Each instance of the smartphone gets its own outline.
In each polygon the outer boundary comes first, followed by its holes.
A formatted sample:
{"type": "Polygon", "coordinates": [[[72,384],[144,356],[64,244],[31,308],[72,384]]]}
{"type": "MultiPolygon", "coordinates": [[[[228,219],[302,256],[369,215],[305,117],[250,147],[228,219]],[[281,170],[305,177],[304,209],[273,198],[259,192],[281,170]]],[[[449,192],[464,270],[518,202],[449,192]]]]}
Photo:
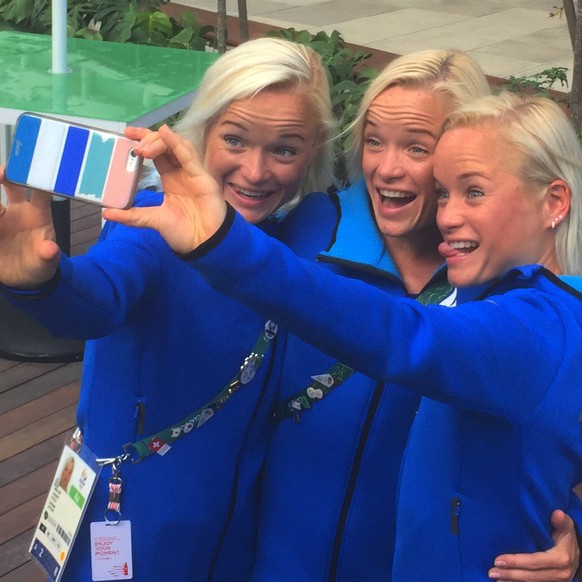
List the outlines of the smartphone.
{"type": "Polygon", "coordinates": [[[17,120],[11,149],[6,167],[6,177],[10,182],[31,188],[46,191],[58,196],[68,197],[112,208],[126,208],[132,205],[143,160],[134,151],[136,142],[120,134],[33,113],[22,113],[17,120]]]}

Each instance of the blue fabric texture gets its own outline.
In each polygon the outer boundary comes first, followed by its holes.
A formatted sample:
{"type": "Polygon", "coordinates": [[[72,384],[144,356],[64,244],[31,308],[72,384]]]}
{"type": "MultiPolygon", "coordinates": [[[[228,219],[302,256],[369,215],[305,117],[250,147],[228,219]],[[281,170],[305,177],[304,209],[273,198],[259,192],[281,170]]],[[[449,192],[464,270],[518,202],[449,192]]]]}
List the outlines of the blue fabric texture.
{"type": "Polygon", "coordinates": [[[578,369],[582,360],[582,343],[579,339],[582,322],[582,294],[538,265],[515,268],[473,298],[469,290],[462,294],[464,302],[453,309],[441,306],[422,307],[412,299],[397,298],[362,282],[336,276],[307,261],[296,258],[289,250],[247,225],[237,216],[223,241],[192,264],[215,287],[257,309],[313,345],[379,381],[397,383],[424,396],[407,445],[400,483],[397,523],[397,536],[393,580],[485,580],[495,557],[501,553],[545,550],[552,546],[550,518],[552,510],[569,506],[571,488],[582,481],[582,383],[578,369]]]}
{"type": "MultiPolygon", "coordinates": [[[[85,444],[101,458],[122,454],[124,444],[156,433],[179,421],[216,396],[236,374],[262,330],[266,320],[209,287],[196,272],[175,255],[156,232],[107,223],[100,239],[83,257],[62,257],[58,285],[49,293],[39,294],[38,300],[9,296],[11,302],[30,314],[55,334],[88,339],[85,355],[78,418],[85,444]]],[[[202,427],[179,440],[165,456],[153,455],[138,464],[125,463],[120,467],[123,481],[122,518],[132,521],[134,581],[157,582],[164,580],[248,580],[255,551],[258,478],[273,425],[269,412],[274,404],[274,391],[269,392],[267,380],[275,357],[271,351],[252,382],[240,387],[221,410],[202,427]]],[[[90,582],[89,523],[104,520],[111,469],[104,467],[62,580],[74,582],[90,582]]],[[[142,192],[135,202],[140,205],[160,204],[161,194],[142,192]]]]}

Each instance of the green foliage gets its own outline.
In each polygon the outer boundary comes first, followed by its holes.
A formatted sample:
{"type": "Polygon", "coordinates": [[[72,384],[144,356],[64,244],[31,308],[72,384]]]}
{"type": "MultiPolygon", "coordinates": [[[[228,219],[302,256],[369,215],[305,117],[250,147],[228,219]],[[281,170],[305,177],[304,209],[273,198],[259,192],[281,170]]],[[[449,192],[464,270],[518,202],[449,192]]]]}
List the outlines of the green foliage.
{"type": "Polygon", "coordinates": [[[47,33],[50,29],[51,25],[50,0],[0,0],[0,30],[8,29],[12,29],[34,33],[47,33]]]}
{"type": "MultiPolygon", "coordinates": [[[[69,36],[80,38],[118,42],[132,42],[138,44],[198,50],[205,50],[207,43],[205,36],[214,29],[210,26],[200,26],[191,13],[185,13],[182,22],[178,22],[158,9],[162,4],[167,4],[169,0],[68,0],[67,7],[68,13],[67,24],[69,36]]],[[[10,29],[34,33],[51,34],[51,0],[0,0],[0,29],[10,29]]]]}
{"type": "Polygon", "coordinates": [[[529,76],[516,77],[512,75],[498,86],[498,89],[521,93],[528,93],[537,94],[556,99],[555,96],[550,95],[550,90],[555,89],[558,82],[562,88],[568,86],[567,73],[568,69],[564,67],[553,67],[529,76]]]}
{"type": "Polygon", "coordinates": [[[293,28],[277,31],[270,31],[267,36],[279,37],[309,46],[318,53],[327,72],[334,115],[337,121],[340,135],[336,143],[337,175],[344,184],[348,182],[345,155],[346,141],[348,137],[347,130],[354,119],[361,99],[371,80],[377,76],[379,70],[366,65],[365,61],[372,55],[361,50],[353,51],[347,47],[342,35],[335,30],[329,35],[322,31],[314,35],[305,30],[298,31],[293,28]]]}

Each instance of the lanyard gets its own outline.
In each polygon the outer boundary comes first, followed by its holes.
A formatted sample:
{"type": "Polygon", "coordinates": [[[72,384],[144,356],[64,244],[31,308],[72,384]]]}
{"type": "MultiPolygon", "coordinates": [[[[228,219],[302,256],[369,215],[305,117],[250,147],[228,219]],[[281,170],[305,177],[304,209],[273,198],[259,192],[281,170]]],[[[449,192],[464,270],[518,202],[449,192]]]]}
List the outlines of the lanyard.
{"type": "Polygon", "coordinates": [[[123,449],[131,455],[132,462],[137,463],[155,453],[163,455],[169,451],[173,443],[199,428],[215,415],[225,404],[239,387],[248,383],[252,380],[263,361],[266,353],[277,332],[277,325],[269,320],[265,325],[251,352],[244,360],[237,374],[223,389],[217,396],[177,423],[155,434],[135,442],[126,444],[123,449]]]}
{"type": "Polygon", "coordinates": [[[117,457],[96,459],[97,463],[102,466],[111,464],[112,474],[108,483],[109,500],[105,513],[105,520],[108,524],[115,525],[120,524],[121,514],[121,504],[122,482],[119,468],[121,464],[128,460],[138,463],[156,452],[162,456],[170,450],[172,444],[203,425],[219,411],[239,387],[248,383],[252,380],[263,361],[266,353],[272,341],[276,336],[278,327],[275,323],[269,320],[265,325],[250,354],[245,358],[236,375],[223,389],[217,396],[177,423],[155,434],[135,442],[124,445],[124,452],[117,457]]]}
{"type": "MultiPolygon", "coordinates": [[[[320,401],[332,391],[353,375],[355,371],[351,368],[337,361],[322,374],[311,376],[313,382],[306,388],[275,405],[273,416],[278,423],[291,416],[295,422],[300,422],[300,412],[310,409],[312,405],[320,401]]],[[[438,280],[424,289],[418,296],[416,300],[423,305],[437,304],[444,300],[452,291],[452,286],[445,280],[438,280]]]]}
{"type": "Polygon", "coordinates": [[[155,453],[163,455],[169,451],[173,443],[199,428],[219,411],[239,387],[248,383],[252,380],[263,361],[266,353],[277,332],[277,325],[269,320],[265,325],[250,354],[245,358],[236,375],[222,390],[217,396],[180,421],[155,434],[140,440],[124,445],[124,453],[116,457],[98,460],[102,465],[112,464],[114,469],[127,460],[137,463],[155,453]]]}

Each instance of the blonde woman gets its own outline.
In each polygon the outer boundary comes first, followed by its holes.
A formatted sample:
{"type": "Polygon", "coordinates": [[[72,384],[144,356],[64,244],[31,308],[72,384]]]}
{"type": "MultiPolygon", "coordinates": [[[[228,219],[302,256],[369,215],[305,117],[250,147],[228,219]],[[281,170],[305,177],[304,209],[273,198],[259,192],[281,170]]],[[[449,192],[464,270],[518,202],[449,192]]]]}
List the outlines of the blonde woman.
{"type": "MultiPolygon", "coordinates": [[[[135,465],[128,459],[119,466],[122,481],[121,518],[131,522],[134,579],[147,582],[195,580],[247,580],[254,557],[259,473],[272,429],[269,413],[275,396],[269,377],[277,371],[274,328],[246,307],[219,294],[183,263],[157,233],[107,223],[100,241],[85,256],[70,258],[61,254],[55,244],[46,198],[36,193],[31,204],[25,203],[21,189],[7,187],[10,202],[0,225],[0,256],[13,264],[0,274],[8,298],[56,334],[88,339],[77,419],[86,445],[101,459],[124,455],[124,444],[149,439],[131,449],[168,451],[151,455],[135,465]],[[43,223],[38,229],[29,228],[33,217],[43,223]],[[256,341],[264,347],[256,355],[256,341]]],[[[271,234],[278,229],[277,211],[309,189],[324,189],[333,183],[329,142],[333,128],[327,78],[316,53],[305,47],[277,39],[262,39],[244,44],[221,57],[208,71],[180,131],[195,143],[214,179],[221,184],[221,195],[250,221],[271,234]]],[[[87,582],[91,580],[90,522],[101,521],[108,504],[109,467],[103,469],[62,580],[87,582]]],[[[165,196],[145,191],[138,195],[136,205],[151,213],[165,196]]],[[[152,134],[135,128],[132,135],[147,141],[152,134]]]]}

